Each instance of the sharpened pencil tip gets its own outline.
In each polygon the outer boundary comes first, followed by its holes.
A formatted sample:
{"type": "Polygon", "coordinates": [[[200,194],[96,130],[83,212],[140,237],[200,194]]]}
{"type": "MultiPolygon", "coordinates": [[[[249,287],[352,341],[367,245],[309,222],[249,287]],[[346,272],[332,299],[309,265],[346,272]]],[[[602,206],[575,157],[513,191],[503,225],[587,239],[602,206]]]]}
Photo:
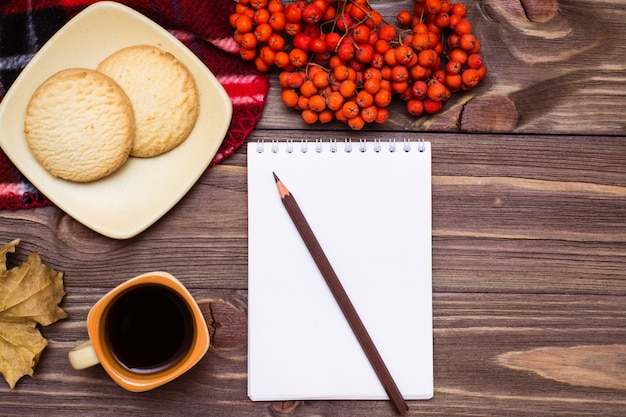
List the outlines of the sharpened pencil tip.
{"type": "Polygon", "coordinates": [[[282,182],[274,172],[273,171],[274,178],[276,182],[277,186],[281,199],[285,199],[283,198],[291,193],[289,191],[282,182]]]}

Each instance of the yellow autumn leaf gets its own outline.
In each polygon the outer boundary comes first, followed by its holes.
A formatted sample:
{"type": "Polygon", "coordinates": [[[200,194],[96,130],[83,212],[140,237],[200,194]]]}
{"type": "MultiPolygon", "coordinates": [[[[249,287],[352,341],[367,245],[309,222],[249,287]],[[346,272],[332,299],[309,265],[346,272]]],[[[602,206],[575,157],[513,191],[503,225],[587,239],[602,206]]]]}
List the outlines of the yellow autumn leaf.
{"type": "Polygon", "coordinates": [[[6,264],[7,253],[13,252],[21,240],[17,239],[0,248],[0,370],[12,390],[20,378],[25,375],[32,376],[40,355],[47,343],[37,328],[37,324],[46,326],[68,316],[58,305],[65,294],[62,280],[63,274],[43,264],[37,252],[32,252],[24,263],[8,270],[6,264]]]}

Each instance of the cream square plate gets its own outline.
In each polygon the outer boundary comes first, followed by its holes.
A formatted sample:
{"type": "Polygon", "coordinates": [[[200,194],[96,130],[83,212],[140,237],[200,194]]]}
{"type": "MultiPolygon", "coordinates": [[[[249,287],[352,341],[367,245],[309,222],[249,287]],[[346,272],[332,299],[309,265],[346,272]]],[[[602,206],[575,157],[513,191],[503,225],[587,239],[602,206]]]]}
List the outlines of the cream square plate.
{"type": "Polygon", "coordinates": [[[185,195],[207,168],[225,137],[232,117],[232,105],[229,97],[221,85],[199,58],[167,31],[143,15],[123,5],[112,2],[99,2],[90,6],[77,15],[52,37],[33,58],[13,84],[0,104],[0,146],[15,165],[31,182],[58,207],[86,226],[108,237],[125,240],[139,234],[159,219],[185,195]],[[59,70],[72,67],[95,68],[101,60],[121,48],[139,44],[150,44],[170,52],[186,65],[194,77],[199,91],[200,111],[195,127],[185,142],[166,154],[153,158],[140,159],[131,157],[119,170],[107,177],[91,183],[75,183],[55,178],[43,168],[30,152],[23,132],[26,107],[31,96],[40,84],[59,70]]]}

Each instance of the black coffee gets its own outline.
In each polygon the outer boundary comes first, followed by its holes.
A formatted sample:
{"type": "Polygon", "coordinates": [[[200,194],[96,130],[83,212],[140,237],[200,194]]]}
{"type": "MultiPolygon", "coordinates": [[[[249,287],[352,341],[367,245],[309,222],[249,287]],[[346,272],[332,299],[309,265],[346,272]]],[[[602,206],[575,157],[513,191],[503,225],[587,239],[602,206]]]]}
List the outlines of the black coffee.
{"type": "Polygon", "coordinates": [[[193,335],[192,313],[182,298],[171,290],[162,286],[149,284],[131,289],[119,296],[113,303],[108,313],[105,323],[105,331],[111,353],[128,369],[135,372],[144,373],[156,372],[172,365],[181,360],[190,347],[193,335]]]}

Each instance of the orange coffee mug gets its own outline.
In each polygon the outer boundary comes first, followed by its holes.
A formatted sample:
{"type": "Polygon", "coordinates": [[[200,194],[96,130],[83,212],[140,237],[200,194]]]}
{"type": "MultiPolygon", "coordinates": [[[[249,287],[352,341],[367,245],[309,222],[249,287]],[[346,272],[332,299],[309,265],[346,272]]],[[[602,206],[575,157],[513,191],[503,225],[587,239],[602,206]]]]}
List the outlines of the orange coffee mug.
{"type": "Polygon", "coordinates": [[[75,369],[83,369],[100,363],[113,380],[127,390],[137,392],[150,390],[173,380],[192,368],[206,353],[211,342],[205,320],[196,301],[180,281],[170,274],[162,271],[156,271],[137,276],[123,283],[107,294],[92,307],[87,318],[87,327],[90,340],[78,346],[68,353],[70,362],[75,369]]]}

